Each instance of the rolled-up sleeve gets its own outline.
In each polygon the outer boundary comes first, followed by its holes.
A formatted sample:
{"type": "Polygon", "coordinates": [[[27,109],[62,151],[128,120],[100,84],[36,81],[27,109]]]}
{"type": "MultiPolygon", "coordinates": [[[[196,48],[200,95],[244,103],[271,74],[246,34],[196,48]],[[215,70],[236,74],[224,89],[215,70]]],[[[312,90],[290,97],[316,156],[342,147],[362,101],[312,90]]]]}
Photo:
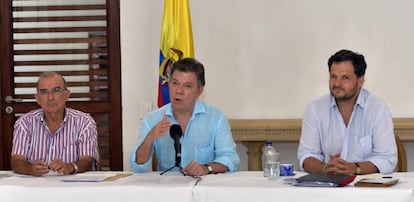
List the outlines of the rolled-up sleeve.
{"type": "Polygon", "coordinates": [[[392,173],[394,170],[398,161],[398,157],[395,139],[392,117],[386,106],[381,107],[383,108],[376,108],[379,112],[373,127],[373,148],[372,155],[366,160],[373,163],[378,169],[380,173],[392,173]]]}
{"type": "Polygon", "coordinates": [[[217,135],[215,141],[215,145],[216,149],[215,151],[216,155],[216,159],[214,161],[222,164],[228,167],[229,171],[230,172],[234,172],[238,169],[240,162],[239,156],[236,150],[236,145],[233,139],[230,127],[230,125],[227,119],[223,116],[220,117],[217,128],[217,135]]]}
{"type": "Polygon", "coordinates": [[[133,172],[138,173],[142,173],[147,172],[152,164],[152,154],[150,157],[148,161],[143,164],[140,164],[136,163],[136,152],[139,147],[145,139],[151,129],[148,123],[145,119],[144,119],[141,124],[141,126],[139,134],[138,142],[134,148],[131,152],[129,158],[129,162],[133,172]]]}
{"type": "Polygon", "coordinates": [[[302,127],[300,141],[298,151],[298,158],[300,165],[301,170],[303,170],[303,163],[306,158],[313,157],[323,162],[324,158],[322,148],[322,142],[321,138],[324,138],[320,134],[320,129],[318,128],[319,124],[319,120],[315,114],[314,106],[310,103],[305,110],[302,122],[302,127]]]}

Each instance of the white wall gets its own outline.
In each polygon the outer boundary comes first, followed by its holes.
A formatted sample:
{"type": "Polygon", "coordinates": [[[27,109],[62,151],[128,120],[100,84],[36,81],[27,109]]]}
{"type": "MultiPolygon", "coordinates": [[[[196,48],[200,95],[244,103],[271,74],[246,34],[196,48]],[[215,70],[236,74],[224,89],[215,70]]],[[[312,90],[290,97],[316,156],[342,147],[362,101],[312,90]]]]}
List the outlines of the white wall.
{"type": "MultiPolygon", "coordinates": [[[[328,69],[326,64],[328,57],[338,50],[344,48],[353,50],[364,54],[368,64],[365,87],[385,100],[395,117],[414,117],[414,97],[412,93],[414,54],[414,29],[412,25],[414,1],[406,0],[346,0],[221,0],[190,0],[195,50],[196,57],[206,66],[206,87],[201,99],[219,107],[227,114],[228,118],[301,118],[306,104],[315,98],[328,92],[328,69]]],[[[147,105],[156,102],[157,95],[159,44],[163,4],[163,0],[121,0],[121,26],[123,125],[124,169],[129,170],[128,156],[137,139],[140,119],[148,109],[147,105]]],[[[282,154],[282,161],[296,162],[296,154],[297,144],[277,145],[282,154]]],[[[245,148],[239,144],[239,150],[242,160],[241,170],[247,170],[245,148]]],[[[410,146],[413,143],[406,143],[409,156],[414,153],[410,146]]],[[[409,161],[409,170],[414,170],[414,162],[409,161]]]]}

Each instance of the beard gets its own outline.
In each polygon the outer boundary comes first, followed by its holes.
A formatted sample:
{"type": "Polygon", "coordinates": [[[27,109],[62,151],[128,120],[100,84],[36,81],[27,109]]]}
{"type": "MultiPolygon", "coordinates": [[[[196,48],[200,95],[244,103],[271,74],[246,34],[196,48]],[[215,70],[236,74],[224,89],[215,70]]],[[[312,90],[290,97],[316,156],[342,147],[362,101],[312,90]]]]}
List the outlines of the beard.
{"type": "Polygon", "coordinates": [[[337,101],[342,102],[346,102],[353,99],[354,98],[358,96],[359,92],[360,89],[359,89],[356,87],[350,90],[351,91],[346,91],[343,89],[338,87],[334,87],[330,92],[330,93],[337,101]],[[340,90],[344,93],[335,93],[337,90],[340,90]]]}

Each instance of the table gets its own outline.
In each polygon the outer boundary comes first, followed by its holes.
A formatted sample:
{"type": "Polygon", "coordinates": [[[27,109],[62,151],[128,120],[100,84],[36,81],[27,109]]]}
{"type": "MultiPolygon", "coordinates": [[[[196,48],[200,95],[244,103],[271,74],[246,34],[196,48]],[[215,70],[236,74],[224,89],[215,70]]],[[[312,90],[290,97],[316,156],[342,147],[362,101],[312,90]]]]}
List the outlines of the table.
{"type": "MultiPolygon", "coordinates": [[[[284,183],[284,177],[279,178],[277,181],[270,181],[263,177],[263,172],[249,171],[247,172],[239,172],[228,174],[211,175],[203,179],[194,189],[194,201],[201,202],[210,201],[221,202],[235,201],[242,202],[259,201],[263,202],[267,201],[290,202],[302,201],[311,202],[339,202],[362,201],[367,202],[371,201],[376,202],[405,202],[414,201],[414,173],[394,173],[393,176],[399,178],[400,182],[392,187],[384,188],[370,188],[354,187],[353,184],[363,177],[375,177],[372,175],[358,176],[348,187],[334,187],[330,188],[322,187],[297,187],[284,183]]],[[[295,177],[301,176],[305,174],[299,172],[295,177]]]]}
{"type": "MultiPolygon", "coordinates": [[[[2,202],[10,202],[43,201],[47,202],[66,201],[86,202],[97,201],[101,202],[110,201],[168,201],[187,202],[194,201],[198,202],[213,201],[217,202],[224,201],[273,201],[290,202],[301,201],[314,202],[348,201],[403,202],[414,201],[414,172],[400,173],[395,173],[391,176],[401,179],[398,184],[387,188],[367,188],[353,187],[353,183],[347,187],[327,188],[305,187],[297,187],[284,183],[285,176],[275,181],[270,181],[262,176],[262,172],[256,171],[250,171],[203,176],[201,181],[196,185],[196,179],[187,176],[183,176],[178,172],[169,172],[162,176],[157,172],[152,172],[141,174],[135,174],[112,181],[92,182],[63,182],[62,179],[72,179],[77,176],[87,180],[90,175],[116,175],[120,172],[92,172],[66,176],[56,176],[32,177],[13,174],[9,171],[0,171],[0,197],[2,202]]],[[[358,176],[354,182],[364,177],[373,177],[373,174],[368,176],[358,176]]],[[[298,172],[294,177],[303,176],[306,173],[298,172]]]]}
{"type": "MultiPolygon", "coordinates": [[[[193,201],[192,192],[195,180],[193,178],[181,176],[178,172],[169,172],[162,176],[155,172],[151,173],[135,174],[114,181],[92,182],[62,182],[62,179],[67,179],[72,176],[59,176],[31,177],[14,174],[10,177],[6,177],[0,178],[0,202],[24,202],[31,201],[54,202],[59,201],[63,202],[67,201],[74,202],[107,202],[112,202],[117,201],[121,202],[136,201],[160,201],[189,202],[193,201]]],[[[0,171],[0,174],[12,174],[10,171],[0,171]]],[[[76,176],[88,175],[83,173],[76,176]]],[[[96,172],[96,174],[102,174],[102,172],[96,172]]],[[[113,171],[113,175],[118,174],[113,171]]]]}

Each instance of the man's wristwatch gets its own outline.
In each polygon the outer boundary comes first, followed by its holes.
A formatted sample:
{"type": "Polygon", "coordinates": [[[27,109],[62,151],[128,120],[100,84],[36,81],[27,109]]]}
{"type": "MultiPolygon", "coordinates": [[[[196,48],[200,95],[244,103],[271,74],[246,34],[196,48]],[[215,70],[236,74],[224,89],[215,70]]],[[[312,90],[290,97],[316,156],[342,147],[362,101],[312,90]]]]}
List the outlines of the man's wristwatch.
{"type": "Polygon", "coordinates": [[[78,170],[78,166],[74,163],[73,162],[71,163],[74,168],[74,171],[70,174],[77,174],[78,170]]]}
{"type": "Polygon", "coordinates": [[[213,168],[210,166],[212,165],[206,164],[203,165],[206,166],[208,170],[208,173],[206,174],[212,174],[213,172],[213,168]]]}
{"type": "Polygon", "coordinates": [[[355,174],[356,174],[358,175],[362,173],[361,168],[358,163],[355,163],[356,168],[355,169],[355,174]]]}

